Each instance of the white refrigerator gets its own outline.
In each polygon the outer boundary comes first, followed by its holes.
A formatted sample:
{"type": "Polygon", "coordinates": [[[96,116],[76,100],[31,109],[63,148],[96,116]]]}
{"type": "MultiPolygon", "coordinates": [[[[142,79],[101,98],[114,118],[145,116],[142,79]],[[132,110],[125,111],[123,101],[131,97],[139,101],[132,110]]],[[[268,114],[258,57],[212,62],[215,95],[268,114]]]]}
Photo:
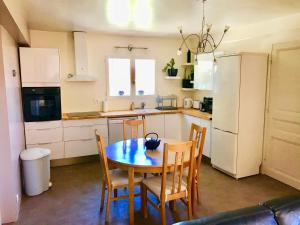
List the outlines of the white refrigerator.
{"type": "Polygon", "coordinates": [[[266,87],[267,67],[268,58],[266,54],[241,53],[240,54],[224,56],[217,58],[217,68],[214,76],[213,101],[212,138],[212,143],[211,162],[214,167],[236,178],[258,174],[262,160],[263,135],[266,87]]]}

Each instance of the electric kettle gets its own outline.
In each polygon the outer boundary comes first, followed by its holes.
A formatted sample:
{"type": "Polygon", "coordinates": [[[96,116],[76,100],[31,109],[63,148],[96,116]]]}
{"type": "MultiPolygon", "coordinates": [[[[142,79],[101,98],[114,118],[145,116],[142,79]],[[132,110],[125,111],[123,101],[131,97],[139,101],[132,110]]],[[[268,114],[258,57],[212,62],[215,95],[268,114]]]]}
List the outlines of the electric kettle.
{"type": "Polygon", "coordinates": [[[183,103],[183,107],[187,109],[190,108],[192,108],[193,104],[193,99],[191,98],[184,98],[183,103]]]}

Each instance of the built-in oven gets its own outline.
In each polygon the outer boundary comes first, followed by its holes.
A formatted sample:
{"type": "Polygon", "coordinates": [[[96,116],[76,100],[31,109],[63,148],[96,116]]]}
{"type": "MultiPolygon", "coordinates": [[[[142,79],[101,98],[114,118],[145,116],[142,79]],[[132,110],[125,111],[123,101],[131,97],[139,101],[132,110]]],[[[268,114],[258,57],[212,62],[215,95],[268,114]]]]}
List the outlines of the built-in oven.
{"type": "Polygon", "coordinates": [[[46,121],[61,120],[61,100],[60,87],[22,87],[22,91],[23,113],[25,122],[46,121]]]}

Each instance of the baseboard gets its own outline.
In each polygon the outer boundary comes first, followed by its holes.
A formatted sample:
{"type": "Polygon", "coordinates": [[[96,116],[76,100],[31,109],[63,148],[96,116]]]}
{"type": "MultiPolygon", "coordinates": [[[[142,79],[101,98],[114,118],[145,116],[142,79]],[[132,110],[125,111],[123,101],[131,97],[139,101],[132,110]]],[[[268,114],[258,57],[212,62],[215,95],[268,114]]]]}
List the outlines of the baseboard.
{"type": "Polygon", "coordinates": [[[282,182],[299,190],[300,190],[300,180],[297,179],[272,168],[271,168],[264,166],[262,168],[262,173],[271,177],[282,182]]]}
{"type": "Polygon", "coordinates": [[[57,159],[53,160],[52,159],[50,163],[51,167],[65,166],[69,165],[73,165],[83,163],[98,161],[99,160],[99,156],[97,155],[92,155],[88,156],[76,157],[71,158],[57,159]]]}

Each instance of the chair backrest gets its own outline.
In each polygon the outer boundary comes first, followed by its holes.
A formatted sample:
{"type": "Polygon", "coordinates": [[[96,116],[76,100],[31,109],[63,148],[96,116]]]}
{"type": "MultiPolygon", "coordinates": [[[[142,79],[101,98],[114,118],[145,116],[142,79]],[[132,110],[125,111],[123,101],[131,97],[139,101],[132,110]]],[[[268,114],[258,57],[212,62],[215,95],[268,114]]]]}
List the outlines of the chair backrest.
{"type": "Polygon", "coordinates": [[[189,138],[190,141],[195,141],[196,143],[196,155],[198,152],[197,161],[198,161],[197,164],[201,163],[202,156],[203,150],[206,134],[206,127],[202,127],[193,123],[192,122],[189,138]]]}
{"type": "Polygon", "coordinates": [[[131,136],[131,138],[138,138],[139,128],[139,126],[143,125],[143,135],[145,138],[146,132],[145,120],[143,119],[141,120],[123,120],[123,136],[124,140],[127,140],[128,138],[127,132],[128,128],[130,128],[131,136]]]}
{"type": "Polygon", "coordinates": [[[167,176],[171,176],[172,183],[171,188],[171,193],[167,195],[169,200],[178,198],[181,194],[185,194],[182,189],[182,184],[185,180],[185,178],[183,182],[183,172],[184,166],[188,167],[187,190],[190,191],[192,186],[192,182],[194,165],[195,159],[194,161],[195,151],[195,141],[184,142],[175,144],[171,144],[165,143],[164,147],[163,162],[163,171],[161,189],[161,198],[163,201],[166,196],[166,182],[167,176]],[[174,162],[169,162],[173,157],[170,157],[172,153],[174,157],[174,162]]]}
{"type": "Polygon", "coordinates": [[[95,129],[95,133],[98,149],[98,151],[100,159],[100,163],[104,178],[107,185],[111,185],[111,183],[109,173],[108,160],[107,162],[106,151],[104,145],[104,141],[102,137],[102,136],[99,135],[97,129],[95,129]]]}

